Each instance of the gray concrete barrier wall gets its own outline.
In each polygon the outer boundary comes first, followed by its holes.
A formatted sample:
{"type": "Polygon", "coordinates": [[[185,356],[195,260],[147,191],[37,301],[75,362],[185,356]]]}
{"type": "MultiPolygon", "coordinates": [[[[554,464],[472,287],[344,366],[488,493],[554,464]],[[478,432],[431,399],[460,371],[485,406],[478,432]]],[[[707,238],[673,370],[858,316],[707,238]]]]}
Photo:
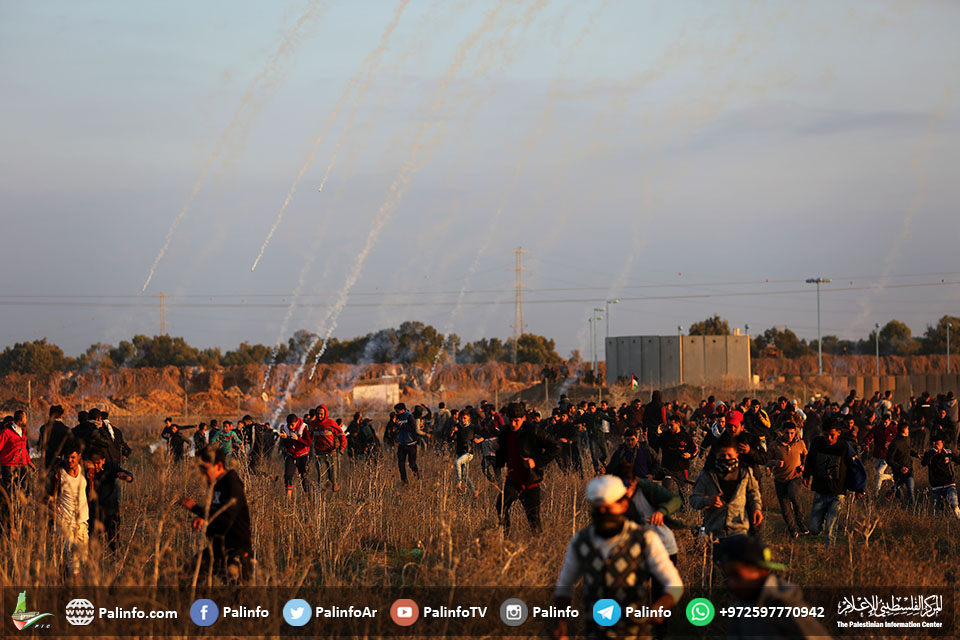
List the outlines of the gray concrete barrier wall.
{"type": "Polygon", "coordinates": [[[607,364],[607,382],[612,385],[618,379],[628,379],[635,375],[640,385],[647,388],[670,387],[680,384],[701,385],[739,379],[748,384],[751,378],[751,369],[748,336],[631,336],[610,338],[605,341],[607,364]]]}

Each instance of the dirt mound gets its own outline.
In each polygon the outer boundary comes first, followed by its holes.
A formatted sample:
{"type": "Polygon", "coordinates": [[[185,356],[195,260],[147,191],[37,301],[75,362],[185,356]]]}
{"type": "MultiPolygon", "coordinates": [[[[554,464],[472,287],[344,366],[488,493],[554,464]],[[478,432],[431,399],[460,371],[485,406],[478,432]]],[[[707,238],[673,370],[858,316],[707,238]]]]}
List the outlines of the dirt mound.
{"type": "Polygon", "coordinates": [[[26,408],[30,397],[30,410],[44,412],[50,404],[61,404],[69,411],[94,406],[106,409],[116,416],[197,414],[224,415],[243,413],[262,415],[275,409],[290,388],[288,404],[297,408],[350,401],[352,389],[356,383],[387,378],[398,382],[402,395],[416,401],[438,393],[479,395],[496,391],[502,397],[516,393],[539,382],[541,367],[529,364],[486,363],[482,364],[440,365],[434,371],[427,365],[370,364],[364,365],[332,364],[318,366],[311,377],[309,367],[301,369],[293,365],[221,367],[206,369],[200,367],[126,368],[57,372],[46,376],[6,375],[0,388],[0,407],[26,408]]]}

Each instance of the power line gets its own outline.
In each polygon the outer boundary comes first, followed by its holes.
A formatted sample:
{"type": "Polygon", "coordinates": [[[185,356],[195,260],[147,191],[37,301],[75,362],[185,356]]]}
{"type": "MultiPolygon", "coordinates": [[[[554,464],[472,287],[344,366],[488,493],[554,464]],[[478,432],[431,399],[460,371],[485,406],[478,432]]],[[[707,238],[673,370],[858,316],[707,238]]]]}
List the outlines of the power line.
{"type": "MultiPolygon", "coordinates": [[[[809,295],[809,289],[790,289],[790,290],[731,292],[620,297],[621,302],[671,300],[689,300],[738,297],[756,297],[782,295],[809,295]]],[[[157,309],[156,305],[148,302],[104,302],[69,300],[0,300],[0,306],[46,307],[125,308],[144,308],[157,309]]],[[[242,302],[166,303],[165,308],[242,308],[257,309],[287,308],[291,305],[303,308],[325,308],[327,303],[294,302],[290,303],[242,302]]],[[[459,305],[476,306],[502,304],[503,300],[446,301],[442,299],[411,302],[359,302],[347,303],[347,307],[362,308],[397,307],[401,308],[438,306],[443,307],[459,305]]],[[[821,294],[865,291],[877,291],[921,287],[958,286],[960,281],[944,281],[933,283],[913,283],[862,287],[822,288],[821,294]]],[[[528,299],[525,304],[603,303],[605,297],[584,297],[578,298],[528,299]]],[[[166,300],[175,297],[166,295],[166,300]]]]}

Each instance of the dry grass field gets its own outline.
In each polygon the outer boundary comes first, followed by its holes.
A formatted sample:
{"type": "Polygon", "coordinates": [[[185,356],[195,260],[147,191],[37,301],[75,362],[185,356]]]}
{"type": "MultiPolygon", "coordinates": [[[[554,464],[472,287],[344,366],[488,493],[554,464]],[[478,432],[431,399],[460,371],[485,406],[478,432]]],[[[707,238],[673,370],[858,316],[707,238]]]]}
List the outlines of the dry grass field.
{"type": "MultiPolygon", "coordinates": [[[[499,489],[482,477],[478,458],[472,462],[472,476],[482,491],[478,498],[456,490],[452,454],[429,448],[420,455],[421,478],[404,487],[400,482],[391,450],[378,461],[357,462],[343,457],[342,490],[304,493],[297,486],[290,502],[284,494],[281,464],[276,456],[256,475],[237,463],[247,491],[257,563],[256,584],[264,586],[314,587],[550,586],[555,582],[569,536],[588,521],[583,495],[585,480],[551,466],[544,484],[543,533],[531,535],[519,506],[515,505],[513,529],[504,538],[493,507],[499,489]]],[[[934,515],[925,501],[912,511],[868,500],[848,501],[837,546],[825,550],[820,539],[787,537],[769,476],[762,479],[765,521],[762,528],[778,559],[790,566],[784,577],[802,586],[952,585],[960,555],[960,525],[952,516],[934,515]]],[[[150,455],[148,433],[142,430],[129,436],[135,448],[127,466],[137,479],[123,488],[121,539],[116,554],[92,544],[92,555],[82,583],[92,586],[174,586],[180,584],[189,559],[201,546],[200,536],[190,528],[190,517],[176,502],[182,494],[202,499],[204,489],[192,460],[174,466],[163,449],[150,455]]],[[[12,517],[21,526],[0,540],[0,583],[25,587],[42,587],[62,583],[62,566],[44,507],[35,499],[43,490],[35,483],[31,496],[16,503],[12,517]]],[[[679,570],[687,586],[710,588],[711,569],[706,542],[688,529],[677,532],[680,553],[679,570]]],[[[679,516],[690,525],[699,524],[699,514],[685,508],[679,516]]],[[[927,474],[918,472],[918,489],[923,496],[927,474]]],[[[808,510],[812,496],[806,491],[803,502],[808,510]]],[[[723,589],[715,575],[713,589],[723,589]]]]}

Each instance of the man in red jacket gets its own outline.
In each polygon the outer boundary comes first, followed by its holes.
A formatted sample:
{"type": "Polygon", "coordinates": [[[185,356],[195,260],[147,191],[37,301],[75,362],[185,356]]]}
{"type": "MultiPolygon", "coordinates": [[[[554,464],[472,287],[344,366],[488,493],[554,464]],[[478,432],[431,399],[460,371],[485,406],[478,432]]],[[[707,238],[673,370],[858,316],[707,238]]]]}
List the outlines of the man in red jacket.
{"type": "Polygon", "coordinates": [[[27,420],[25,411],[17,410],[14,414],[12,422],[5,424],[0,430],[0,496],[2,500],[0,504],[0,525],[5,525],[11,510],[10,506],[17,492],[27,492],[28,469],[36,470],[29,454],[27,440],[27,420]]]}
{"type": "Polygon", "coordinates": [[[885,459],[889,446],[899,433],[889,414],[885,414],[879,423],[870,430],[863,440],[864,450],[873,445],[871,452],[875,460],[877,472],[873,496],[878,495],[884,481],[893,481],[893,476],[885,459]]]}
{"type": "Polygon", "coordinates": [[[295,472],[299,474],[304,491],[308,490],[307,465],[311,448],[310,435],[306,423],[295,414],[291,413],[286,417],[286,426],[281,430],[280,437],[285,459],[284,470],[287,498],[291,498],[294,476],[295,472]]]}
{"type": "Polygon", "coordinates": [[[333,491],[338,491],[340,457],[346,450],[347,440],[343,431],[336,421],[330,418],[327,407],[321,404],[316,408],[316,416],[311,423],[310,430],[318,477],[318,483],[322,483],[322,479],[325,473],[333,491]]]}

